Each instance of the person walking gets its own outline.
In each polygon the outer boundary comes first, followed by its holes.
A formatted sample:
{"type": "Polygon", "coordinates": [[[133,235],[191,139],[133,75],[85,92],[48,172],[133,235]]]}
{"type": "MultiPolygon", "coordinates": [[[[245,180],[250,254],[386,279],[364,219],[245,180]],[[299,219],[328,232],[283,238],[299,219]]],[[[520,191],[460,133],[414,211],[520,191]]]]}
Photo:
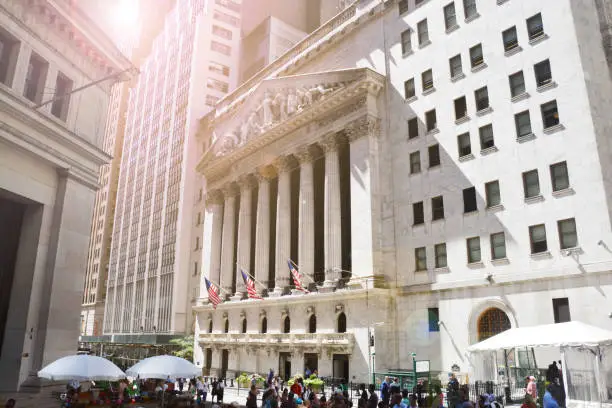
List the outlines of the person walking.
{"type": "Polygon", "coordinates": [[[220,379],[217,384],[217,391],[216,389],[217,401],[218,403],[222,403],[223,402],[224,394],[224,387],[225,389],[224,379],[220,379]]]}
{"type": "Polygon", "coordinates": [[[218,383],[216,378],[214,378],[211,384],[211,403],[213,403],[215,398],[217,395],[217,385],[218,383]]]}
{"type": "Polygon", "coordinates": [[[257,408],[257,399],[258,391],[256,386],[252,385],[246,400],[246,408],[257,408]]]}
{"type": "Polygon", "coordinates": [[[385,377],[383,382],[382,382],[380,390],[381,398],[382,401],[384,406],[388,406],[389,405],[390,395],[390,383],[389,385],[390,380],[389,377],[385,377]]]}
{"type": "Polygon", "coordinates": [[[370,384],[368,388],[369,394],[370,394],[368,399],[367,402],[366,408],[378,408],[379,398],[375,391],[375,387],[374,384],[370,384]]]}
{"type": "Polygon", "coordinates": [[[558,401],[556,401],[552,394],[552,385],[549,385],[546,389],[545,393],[543,397],[543,408],[559,408],[559,406],[558,401]]]}
{"type": "Polygon", "coordinates": [[[534,376],[530,376],[526,378],[525,399],[525,403],[528,408],[537,408],[537,387],[534,376]]]}

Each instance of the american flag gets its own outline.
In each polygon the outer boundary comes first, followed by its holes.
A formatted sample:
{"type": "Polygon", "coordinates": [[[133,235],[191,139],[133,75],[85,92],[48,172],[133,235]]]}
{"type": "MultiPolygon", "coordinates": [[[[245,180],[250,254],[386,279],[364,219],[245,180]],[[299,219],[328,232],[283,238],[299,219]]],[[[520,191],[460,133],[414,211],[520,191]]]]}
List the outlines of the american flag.
{"type": "Polygon", "coordinates": [[[288,266],[292,276],[294,284],[296,289],[305,293],[310,293],[307,289],[303,287],[302,282],[302,276],[299,272],[296,267],[291,260],[288,260],[288,266]]]}
{"type": "Polygon", "coordinates": [[[242,270],[241,269],[241,273],[246,286],[248,298],[255,299],[263,299],[257,292],[254,280],[242,270]]]}
{"type": "Polygon", "coordinates": [[[210,281],[205,277],[205,281],[207,289],[209,301],[213,306],[214,309],[216,309],[217,305],[223,302],[219,296],[219,289],[210,281]]]}

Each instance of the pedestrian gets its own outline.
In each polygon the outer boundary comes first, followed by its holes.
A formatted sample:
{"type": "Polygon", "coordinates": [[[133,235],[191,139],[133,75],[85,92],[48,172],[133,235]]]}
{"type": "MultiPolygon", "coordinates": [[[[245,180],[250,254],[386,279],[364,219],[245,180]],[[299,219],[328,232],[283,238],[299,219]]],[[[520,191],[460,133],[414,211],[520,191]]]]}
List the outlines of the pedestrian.
{"type": "Polygon", "coordinates": [[[402,395],[399,393],[395,393],[392,398],[392,407],[395,408],[408,408],[406,404],[402,402],[402,395]]]}
{"type": "Polygon", "coordinates": [[[526,383],[525,394],[525,402],[526,408],[537,408],[537,388],[534,376],[530,376],[525,379],[526,383]]]}
{"type": "Polygon", "coordinates": [[[223,401],[225,384],[224,383],[224,379],[219,379],[218,383],[217,384],[217,391],[216,393],[217,397],[217,401],[218,403],[222,403],[223,401]]]}
{"type": "Polygon", "coordinates": [[[403,389],[401,392],[402,399],[402,403],[404,403],[407,407],[410,403],[409,397],[408,395],[408,391],[407,389],[403,389]]]}
{"type": "Polygon", "coordinates": [[[448,408],[455,408],[459,403],[459,383],[454,373],[452,373],[449,382],[447,386],[447,390],[448,408]]]}
{"type": "MultiPolygon", "coordinates": [[[[211,385],[211,403],[215,401],[214,400],[217,395],[217,387],[218,383],[217,378],[214,378],[211,385]]],[[[218,399],[217,400],[218,402],[218,399]]]]}
{"type": "Polygon", "coordinates": [[[545,393],[543,397],[543,408],[559,408],[559,406],[558,402],[553,396],[551,390],[552,392],[552,387],[550,384],[546,389],[545,393]]]}
{"type": "Polygon", "coordinates": [[[392,398],[395,394],[399,394],[401,393],[401,389],[398,378],[396,377],[397,378],[393,378],[393,380],[389,386],[389,390],[392,398]]]}
{"type": "Polygon", "coordinates": [[[196,387],[198,398],[201,402],[201,404],[205,404],[208,391],[208,387],[206,383],[202,381],[199,377],[196,383],[196,387]]]}
{"type": "Polygon", "coordinates": [[[365,387],[365,384],[361,384],[359,388],[360,395],[358,401],[358,408],[367,408],[368,396],[368,394],[365,387]]]}
{"type": "Polygon", "coordinates": [[[379,400],[378,396],[375,391],[375,387],[374,384],[369,384],[368,389],[370,394],[367,403],[367,408],[377,408],[378,406],[379,400]]]}
{"type": "Polygon", "coordinates": [[[417,406],[417,399],[416,395],[412,394],[409,399],[410,400],[409,407],[412,408],[416,408],[417,406]]]}
{"type": "Polygon", "coordinates": [[[381,385],[380,392],[382,401],[385,407],[389,405],[390,393],[390,383],[389,385],[390,380],[389,377],[385,377],[381,385]]]}
{"type": "Polygon", "coordinates": [[[303,394],[303,397],[304,401],[309,401],[313,398],[311,398],[314,393],[312,387],[313,386],[309,384],[303,394]]]}
{"type": "Polygon", "coordinates": [[[181,394],[183,393],[184,385],[184,380],[182,378],[178,378],[178,385],[179,393],[181,394]]]}
{"type": "Polygon", "coordinates": [[[257,399],[258,391],[256,386],[252,385],[246,400],[246,408],[257,408],[257,399]]]}

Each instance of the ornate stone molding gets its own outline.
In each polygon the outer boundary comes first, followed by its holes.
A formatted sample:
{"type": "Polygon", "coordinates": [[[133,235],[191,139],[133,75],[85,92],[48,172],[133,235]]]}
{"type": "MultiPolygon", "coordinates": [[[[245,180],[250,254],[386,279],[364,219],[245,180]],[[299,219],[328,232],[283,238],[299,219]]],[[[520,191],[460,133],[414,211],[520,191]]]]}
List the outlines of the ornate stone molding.
{"type": "Polygon", "coordinates": [[[294,155],[300,164],[310,163],[314,160],[314,156],[312,147],[310,146],[306,146],[301,148],[294,154],[294,155]]]}
{"type": "Polygon", "coordinates": [[[326,153],[329,152],[337,151],[340,144],[341,144],[341,140],[340,136],[336,133],[332,133],[325,136],[318,142],[321,147],[326,153]]]}
{"type": "Polygon", "coordinates": [[[370,136],[376,138],[380,137],[380,130],[381,128],[380,119],[375,117],[371,115],[364,115],[351,123],[344,131],[348,138],[349,142],[352,142],[365,136],[370,136]]]}
{"type": "Polygon", "coordinates": [[[224,197],[226,198],[230,197],[234,197],[239,194],[239,188],[238,188],[236,183],[235,182],[231,182],[227,184],[222,188],[222,189],[224,197]]]}
{"type": "Polygon", "coordinates": [[[205,205],[208,207],[214,205],[218,205],[223,204],[224,199],[223,194],[220,190],[212,190],[207,192],[205,205]]]}
{"type": "Polygon", "coordinates": [[[271,179],[277,176],[277,172],[275,167],[272,165],[265,165],[267,166],[262,166],[258,168],[255,174],[256,177],[261,183],[262,179],[271,179]]]}
{"type": "Polygon", "coordinates": [[[277,169],[278,173],[282,173],[287,172],[293,169],[294,165],[294,163],[290,156],[281,156],[274,160],[273,166],[277,169]]]}
{"type": "Polygon", "coordinates": [[[247,174],[240,177],[239,178],[237,182],[241,191],[247,190],[253,188],[256,184],[256,179],[253,174],[247,174]]]}

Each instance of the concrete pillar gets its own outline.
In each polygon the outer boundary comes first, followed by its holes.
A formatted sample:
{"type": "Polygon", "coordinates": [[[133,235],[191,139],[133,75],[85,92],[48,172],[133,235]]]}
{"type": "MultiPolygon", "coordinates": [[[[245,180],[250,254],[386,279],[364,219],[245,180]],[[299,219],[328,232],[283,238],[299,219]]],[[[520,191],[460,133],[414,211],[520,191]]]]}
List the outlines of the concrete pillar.
{"type": "Polygon", "coordinates": [[[223,189],[224,199],[223,227],[222,236],[222,243],[220,273],[220,284],[222,289],[220,298],[226,298],[228,294],[232,292],[233,275],[234,267],[234,242],[235,208],[235,200],[238,191],[235,184],[231,183],[223,189]]]}
{"type": "Polygon", "coordinates": [[[290,256],[291,238],[291,179],[290,174],[292,162],[288,156],[278,158],[275,163],[278,173],[277,217],[276,228],[276,248],[275,271],[275,282],[274,295],[279,296],[284,293],[289,284],[289,273],[287,261],[290,256]]]}
{"type": "Polygon", "coordinates": [[[341,235],[340,176],[338,146],[339,142],[336,135],[333,134],[326,137],[321,144],[325,152],[325,170],[324,193],[324,236],[325,252],[324,257],[325,277],[324,288],[329,290],[335,287],[339,279],[342,265],[341,242],[341,235]]]}
{"type": "Polygon", "coordinates": [[[302,283],[306,286],[314,279],[314,224],[315,220],[314,209],[314,190],[313,167],[313,156],[311,148],[305,148],[295,154],[300,164],[300,180],[299,203],[299,231],[298,235],[299,239],[298,251],[299,265],[301,274],[310,277],[302,283]]]}
{"type": "Polygon", "coordinates": [[[252,274],[248,267],[250,267],[251,245],[252,189],[254,185],[254,181],[253,176],[249,175],[239,179],[240,193],[240,205],[238,225],[238,243],[237,254],[238,266],[236,270],[237,274],[236,279],[236,292],[232,300],[241,300],[246,294],[246,288],[244,284],[244,280],[241,274],[241,269],[244,269],[247,273],[252,274]]]}
{"type": "Polygon", "coordinates": [[[267,167],[259,170],[257,177],[259,182],[257,211],[256,228],[256,236],[255,269],[254,273],[257,280],[267,287],[270,279],[269,272],[270,256],[269,258],[270,235],[270,179],[275,176],[274,168],[267,167]]]}
{"type": "Polygon", "coordinates": [[[206,285],[204,279],[206,277],[217,285],[219,285],[220,275],[223,222],[223,213],[224,207],[223,194],[218,189],[207,193],[203,227],[203,237],[202,260],[201,262],[202,272],[200,279],[200,298],[207,298],[208,296],[206,285]]]}

